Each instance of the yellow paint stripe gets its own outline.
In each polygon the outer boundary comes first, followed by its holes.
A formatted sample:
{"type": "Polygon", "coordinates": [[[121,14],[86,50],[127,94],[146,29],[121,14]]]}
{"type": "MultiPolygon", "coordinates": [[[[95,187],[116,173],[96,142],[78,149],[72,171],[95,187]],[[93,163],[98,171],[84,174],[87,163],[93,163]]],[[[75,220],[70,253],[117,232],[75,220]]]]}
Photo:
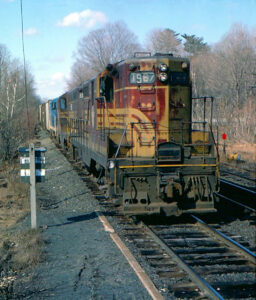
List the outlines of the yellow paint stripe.
{"type": "MultiPolygon", "coordinates": [[[[126,87],[118,89],[115,89],[114,92],[118,92],[128,90],[138,90],[145,91],[145,89],[139,89],[138,86],[129,86],[131,87],[126,87]]],[[[157,89],[164,89],[168,86],[155,86],[152,88],[157,89]]],[[[151,86],[147,86],[145,87],[149,87],[151,86]]]]}
{"type": "Polygon", "coordinates": [[[140,168],[157,167],[215,167],[218,165],[214,164],[170,164],[172,165],[168,164],[170,165],[142,165],[126,166],[119,166],[120,169],[131,168],[140,168]]]}
{"type": "Polygon", "coordinates": [[[106,218],[101,212],[97,211],[97,213],[98,217],[103,224],[106,231],[110,233],[111,238],[122,253],[134,271],[153,300],[164,300],[164,298],[155,286],[154,284],[146,273],[139,264],[133,255],[127,247],[122,241],[118,235],[119,234],[115,233],[114,229],[110,224],[106,218]]]}

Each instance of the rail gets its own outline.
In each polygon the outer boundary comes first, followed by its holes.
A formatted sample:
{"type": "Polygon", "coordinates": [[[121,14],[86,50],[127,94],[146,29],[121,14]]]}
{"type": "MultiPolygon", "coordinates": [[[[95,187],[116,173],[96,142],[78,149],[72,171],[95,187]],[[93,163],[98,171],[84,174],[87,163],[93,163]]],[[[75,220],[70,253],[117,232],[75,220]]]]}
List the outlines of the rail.
{"type": "Polygon", "coordinates": [[[226,245],[236,251],[238,251],[244,255],[242,256],[244,256],[253,263],[256,264],[256,255],[248,249],[243,246],[237,242],[228,237],[224,234],[216,229],[213,228],[197,217],[193,215],[191,215],[192,218],[197,221],[200,226],[201,226],[207,231],[213,234],[214,234],[215,237],[226,245]]]}
{"type": "Polygon", "coordinates": [[[231,199],[230,198],[218,193],[215,193],[216,196],[223,199],[235,204],[235,205],[240,206],[247,210],[253,212],[251,213],[256,213],[256,210],[248,206],[243,204],[231,199]]]}
{"type": "Polygon", "coordinates": [[[212,286],[197,273],[177,254],[158,236],[155,234],[156,233],[143,223],[141,221],[141,225],[144,229],[161,248],[165,251],[167,255],[177,263],[188,275],[193,282],[211,299],[224,299],[212,286]]]}
{"type": "Polygon", "coordinates": [[[239,189],[240,190],[244,191],[253,195],[254,197],[256,194],[256,192],[250,189],[248,189],[239,185],[236,184],[223,179],[220,180],[220,181],[226,184],[239,189]]]}

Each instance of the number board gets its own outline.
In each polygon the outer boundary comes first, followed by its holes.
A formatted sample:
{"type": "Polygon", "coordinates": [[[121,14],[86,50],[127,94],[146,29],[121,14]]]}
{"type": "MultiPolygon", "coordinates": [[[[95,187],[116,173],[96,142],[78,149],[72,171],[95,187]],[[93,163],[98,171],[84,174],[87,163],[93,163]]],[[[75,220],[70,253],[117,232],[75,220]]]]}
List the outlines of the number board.
{"type": "Polygon", "coordinates": [[[189,77],[187,73],[183,72],[171,72],[170,75],[170,84],[175,85],[188,85],[189,83],[189,77]]]}
{"type": "Polygon", "coordinates": [[[140,72],[131,72],[129,75],[129,80],[130,84],[153,84],[155,81],[155,73],[150,71],[142,71],[140,72]]]}

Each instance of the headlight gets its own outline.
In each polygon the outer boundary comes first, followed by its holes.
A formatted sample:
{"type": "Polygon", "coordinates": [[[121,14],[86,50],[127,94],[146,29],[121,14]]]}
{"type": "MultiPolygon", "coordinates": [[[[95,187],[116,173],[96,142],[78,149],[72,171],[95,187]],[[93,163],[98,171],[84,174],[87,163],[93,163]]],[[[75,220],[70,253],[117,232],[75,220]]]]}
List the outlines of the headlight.
{"type": "Polygon", "coordinates": [[[114,161],[108,161],[108,167],[109,169],[113,169],[115,166],[115,165],[114,161]]]}
{"type": "Polygon", "coordinates": [[[158,67],[161,72],[166,72],[168,68],[166,64],[164,63],[160,63],[158,67]]]}
{"type": "Polygon", "coordinates": [[[184,69],[187,69],[188,67],[188,66],[187,62],[183,62],[181,66],[183,70],[184,69]]]}
{"type": "Polygon", "coordinates": [[[159,79],[161,82],[165,82],[168,78],[168,75],[165,73],[160,73],[159,75],[159,79]]]}

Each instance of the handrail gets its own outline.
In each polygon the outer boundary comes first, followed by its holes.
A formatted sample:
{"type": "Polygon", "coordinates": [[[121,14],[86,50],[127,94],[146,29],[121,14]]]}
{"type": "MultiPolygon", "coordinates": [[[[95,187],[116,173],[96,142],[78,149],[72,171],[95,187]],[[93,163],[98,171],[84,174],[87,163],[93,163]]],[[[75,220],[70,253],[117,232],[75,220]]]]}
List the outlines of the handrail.
{"type": "MultiPolygon", "coordinates": [[[[148,129],[154,137],[155,149],[155,159],[157,155],[157,141],[156,137],[158,133],[163,132],[169,132],[167,128],[164,130],[157,130],[155,124],[151,122],[133,122],[126,124],[123,130],[117,149],[113,158],[117,159],[119,155],[125,135],[130,132],[129,136],[131,140],[131,146],[134,146],[133,142],[137,143],[141,141],[138,139],[134,141],[134,126],[139,125],[143,128],[143,126],[151,125],[151,128],[148,127],[144,128],[147,132],[148,129]]],[[[193,124],[202,125],[197,129],[201,132],[205,131],[205,135],[204,139],[201,143],[197,143],[196,146],[199,146],[207,147],[211,144],[214,149],[215,147],[216,151],[217,164],[219,164],[219,157],[218,146],[216,143],[214,135],[212,128],[208,122],[200,122],[186,121],[182,124],[181,128],[176,131],[177,133],[180,132],[181,136],[184,134],[184,130],[183,126],[189,123],[191,130],[193,124]],[[206,132],[210,138],[208,142],[205,140],[206,136],[206,132]]],[[[190,142],[187,143],[184,139],[181,139],[180,144],[182,147],[191,146],[195,146],[195,145],[190,142]]],[[[202,149],[204,160],[209,156],[214,156],[214,151],[210,151],[210,153],[206,152],[206,150],[202,149]]],[[[133,153],[132,148],[129,154],[130,157],[133,157],[133,153]]],[[[153,138],[151,141],[153,147],[153,138]]]]}
{"type": "Polygon", "coordinates": [[[115,155],[115,159],[116,159],[119,153],[121,145],[123,141],[124,136],[125,136],[128,125],[127,123],[126,127],[125,127],[121,138],[116,152],[115,155]]]}
{"type": "Polygon", "coordinates": [[[184,124],[192,124],[190,125],[197,124],[202,124],[204,128],[204,130],[206,133],[205,128],[207,125],[209,129],[209,132],[211,133],[212,141],[213,139],[213,144],[215,145],[217,153],[218,155],[218,149],[217,144],[215,140],[211,124],[209,122],[205,121],[200,121],[202,122],[196,121],[193,121],[189,122],[181,122],[184,124]]]}

